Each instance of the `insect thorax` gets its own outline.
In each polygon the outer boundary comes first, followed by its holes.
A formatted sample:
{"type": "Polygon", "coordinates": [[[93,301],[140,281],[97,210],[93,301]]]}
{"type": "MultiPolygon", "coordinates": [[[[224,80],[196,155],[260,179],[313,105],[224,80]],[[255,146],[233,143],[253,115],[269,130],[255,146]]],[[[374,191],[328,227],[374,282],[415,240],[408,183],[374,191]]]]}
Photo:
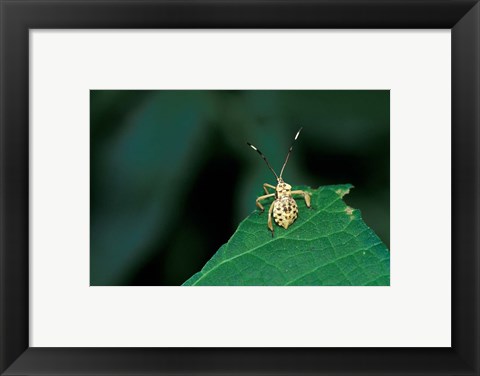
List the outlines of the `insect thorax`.
{"type": "Polygon", "coordinates": [[[276,188],[276,198],[281,198],[285,196],[290,197],[291,195],[291,185],[290,185],[286,183],[282,180],[279,180],[277,185],[276,188]]]}

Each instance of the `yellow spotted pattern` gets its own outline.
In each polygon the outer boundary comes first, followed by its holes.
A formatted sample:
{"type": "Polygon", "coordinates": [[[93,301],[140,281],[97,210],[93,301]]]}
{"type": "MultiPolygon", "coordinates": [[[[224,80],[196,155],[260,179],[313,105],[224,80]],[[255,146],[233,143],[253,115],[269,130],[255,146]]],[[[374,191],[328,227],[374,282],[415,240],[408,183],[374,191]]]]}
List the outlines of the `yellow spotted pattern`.
{"type": "Polygon", "coordinates": [[[283,198],[275,200],[274,204],[273,213],[274,221],[280,226],[286,229],[295,221],[298,216],[298,209],[297,205],[295,201],[292,197],[283,197],[283,198]]]}
{"type": "Polygon", "coordinates": [[[298,209],[297,205],[295,201],[291,196],[291,185],[284,183],[279,183],[276,188],[276,199],[273,204],[273,218],[276,223],[280,226],[286,229],[297,219],[298,215],[298,209]]]}

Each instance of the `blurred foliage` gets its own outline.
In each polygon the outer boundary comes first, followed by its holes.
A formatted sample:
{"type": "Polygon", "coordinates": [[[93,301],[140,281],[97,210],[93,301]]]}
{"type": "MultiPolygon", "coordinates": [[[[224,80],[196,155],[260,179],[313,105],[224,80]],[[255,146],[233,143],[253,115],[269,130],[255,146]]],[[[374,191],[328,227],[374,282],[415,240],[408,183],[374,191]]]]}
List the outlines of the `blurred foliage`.
{"type": "Polygon", "coordinates": [[[94,90],[90,95],[91,155],[91,220],[90,285],[179,285],[197,272],[230,237],[240,222],[255,209],[255,200],[264,182],[275,184],[275,178],[256,153],[245,145],[249,140],[266,154],[275,169],[280,169],[293,137],[300,126],[304,127],[284,174],[286,182],[316,187],[329,184],[352,183],[356,188],[346,200],[351,207],[361,209],[364,220],[389,247],[389,134],[389,91],[273,91],[263,90],[241,91],[116,91],[94,90]]]}

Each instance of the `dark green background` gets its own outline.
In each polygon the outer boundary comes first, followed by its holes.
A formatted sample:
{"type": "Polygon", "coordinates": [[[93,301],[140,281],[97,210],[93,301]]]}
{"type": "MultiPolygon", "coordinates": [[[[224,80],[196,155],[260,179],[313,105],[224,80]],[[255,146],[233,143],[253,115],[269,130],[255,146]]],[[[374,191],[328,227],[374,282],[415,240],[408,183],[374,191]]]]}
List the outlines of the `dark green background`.
{"type": "Polygon", "coordinates": [[[283,177],[289,184],[316,187],[321,185],[351,183],[356,187],[345,199],[350,206],[361,210],[365,221],[389,247],[389,91],[164,91],[113,91],[95,90],[90,92],[91,118],[91,226],[90,285],[179,285],[198,271],[234,232],[239,222],[255,209],[255,199],[261,192],[264,181],[275,185],[275,178],[258,155],[245,144],[249,141],[261,149],[275,169],[279,171],[294,136],[300,126],[304,126],[283,177]]]}

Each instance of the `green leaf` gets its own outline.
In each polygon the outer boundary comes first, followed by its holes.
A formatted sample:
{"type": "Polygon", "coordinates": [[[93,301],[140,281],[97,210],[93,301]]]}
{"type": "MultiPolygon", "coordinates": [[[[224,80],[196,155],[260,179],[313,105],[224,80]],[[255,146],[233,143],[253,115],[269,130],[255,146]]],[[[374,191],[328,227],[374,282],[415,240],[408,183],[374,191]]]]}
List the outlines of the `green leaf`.
{"type": "MultiPolygon", "coordinates": [[[[308,210],[302,198],[296,199],[299,209],[299,218],[286,230],[276,225],[274,238],[267,227],[267,213],[254,212],[241,222],[237,230],[227,243],[223,245],[201,270],[184,283],[184,286],[205,285],[228,286],[248,286],[322,285],[326,286],[363,285],[389,286],[390,282],[390,262],[389,251],[380,239],[363,221],[359,210],[348,207],[342,197],[350,191],[351,185],[326,186],[313,190],[307,187],[296,187],[292,189],[303,189],[312,193],[312,208],[308,210]]],[[[269,203],[265,202],[267,210],[269,203]]]]}

